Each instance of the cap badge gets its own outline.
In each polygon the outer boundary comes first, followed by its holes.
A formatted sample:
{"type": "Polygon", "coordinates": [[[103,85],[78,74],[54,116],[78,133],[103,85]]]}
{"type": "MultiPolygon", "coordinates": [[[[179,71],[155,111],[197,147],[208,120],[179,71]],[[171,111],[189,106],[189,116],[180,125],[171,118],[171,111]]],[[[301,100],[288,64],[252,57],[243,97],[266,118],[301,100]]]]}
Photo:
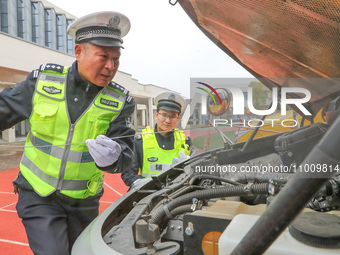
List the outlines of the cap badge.
{"type": "Polygon", "coordinates": [[[169,95],[168,100],[173,101],[175,101],[175,93],[174,95],[173,93],[169,95]]]}
{"type": "Polygon", "coordinates": [[[107,26],[110,27],[117,28],[120,22],[120,20],[119,16],[115,16],[111,17],[107,26]]]}

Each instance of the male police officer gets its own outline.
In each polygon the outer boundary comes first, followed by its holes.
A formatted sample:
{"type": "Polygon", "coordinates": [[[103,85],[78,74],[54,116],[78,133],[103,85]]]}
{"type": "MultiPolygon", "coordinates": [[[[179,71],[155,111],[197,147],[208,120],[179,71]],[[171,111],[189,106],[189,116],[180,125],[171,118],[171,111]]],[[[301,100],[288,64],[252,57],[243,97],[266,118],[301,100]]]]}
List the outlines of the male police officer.
{"type": "Polygon", "coordinates": [[[103,171],[114,173],[120,172],[130,168],[133,157],[133,141],[134,131],[126,126],[126,121],[133,113],[135,102],[128,94],[127,90],[112,80],[118,69],[122,39],[130,29],[129,19],[121,13],[113,12],[101,12],[88,15],[75,21],[68,29],[68,33],[76,39],[75,52],[76,60],[70,68],[54,64],[46,64],[30,73],[24,81],[9,89],[5,89],[0,95],[0,130],[4,130],[25,119],[30,120],[30,131],[27,137],[24,154],[20,164],[20,171],[17,178],[14,182],[15,188],[19,193],[17,211],[26,230],[30,247],[36,255],[60,255],[69,254],[72,246],[79,234],[98,214],[99,200],[103,193],[103,171]]]}
{"type": "Polygon", "coordinates": [[[154,129],[147,127],[143,130],[141,135],[136,136],[135,141],[135,151],[134,162],[131,171],[122,173],[121,177],[126,185],[133,187],[143,178],[152,176],[168,169],[175,159],[182,160],[187,158],[191,153],[194,148],[189,137],[187,136],[181,131],[175,128],[179,120],[179,116],[185,107],[185,101],[179,94],[172,92],[165,92],[158,95],[155,99],[155,103],[157,107],[157,111],[155,113],[156,124],[154,129]],[[140,175],[137,174],[140,170],[140,175]]]}

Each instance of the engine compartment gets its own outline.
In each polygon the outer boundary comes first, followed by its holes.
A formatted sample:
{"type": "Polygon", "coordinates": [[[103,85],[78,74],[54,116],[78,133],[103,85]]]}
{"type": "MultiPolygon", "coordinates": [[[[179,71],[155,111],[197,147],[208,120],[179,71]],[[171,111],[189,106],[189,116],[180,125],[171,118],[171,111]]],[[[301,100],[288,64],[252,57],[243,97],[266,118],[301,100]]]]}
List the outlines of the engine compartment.
{"type": "MultiPolygon", "coordinates": [[[[221,254],[243,254],[230,252],[234,245],[219,240],[221,236],[228,236],[224,231],[234,231],[246,234],[245,227],[243,233],[238,227],[228,228],[234,218],[236,223],[239,216],[244,218],[250,222],[254,223],[271,208],[271,204],[278,200],[279,193],[286,193],[291,199],[292,207],[301,199],[294,189],[287,190],[286,186],[293,178],[297,187],[305,185],[306,181],[322,179],[313,177],[308,175],[329,170],[329,164],[318,160],[321,165],[320,170],[314,163],[304,164],[306,157],[313,156],[311,152],[324,136],[329,136],[329,124],[315,123],[300,129],[285,133],[254,140],[249,144],[242,143],[231,145],[227,144],[222,148],[202,153],[176,165],[167,171],[153,178],[141,187],[136,188],[127,193],[127,197],[105,222],[106,227],[112,226],[106,233],[102,232],[105,243],[114,250],[122,254],[217,254],[219,248],[221,254]],[[306,176],[296,177],[296,174],[307,174],[306,176]],[[326,168],[321,168],[326,163],[326,168]]],[[[299,214],[302,218],[305,212],[314,213],[309,217],[309,222],[316,222],[324,219],[324,225],[329,232],[329,224],[334,224],[334,219],[329,219],[328,214],[340,219],[337,215],[340,204],[339,196],[340,178],[336,173],[330,180],[322,178],[323,184],[317,190],[313,191],[313,197],[304,204],[302,210],[296,208],[296,216],[287,216],[285,223],[272,221],[271,225],[280,224],[281,232],[305,249],[324,254],[339,254],[340,240],[338,233],[320,237],[316,234],[325,232],[321,226],[312,237],[306,238],[306,233],[311,231],[299,229],[292,233],[290,222],[299,214]],[[302,235],[304,239],[298,238],[302,235]]],[[[279,239],[272,247],[289,245],[279,239]]],[[[257,235],[266,236],[258,228],[257,235]]],[[[337,173],[338,164],[332,170],[337,173]]],[[[262,242],[270,242],[264,238],[262,242]]]]}

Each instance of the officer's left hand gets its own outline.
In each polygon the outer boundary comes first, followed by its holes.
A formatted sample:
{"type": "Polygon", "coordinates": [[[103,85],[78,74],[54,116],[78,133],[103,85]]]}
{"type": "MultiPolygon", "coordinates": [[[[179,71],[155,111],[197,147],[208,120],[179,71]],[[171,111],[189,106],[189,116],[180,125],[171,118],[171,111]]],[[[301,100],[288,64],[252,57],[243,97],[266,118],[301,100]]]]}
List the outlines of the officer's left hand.
{"type": "Polygon", "coordinates": [[[139,189],[141,187],[151,179],[150,177],[146,178],[141,178],[134,181],[129,190],[134,189],[139,189]]]}
{"type": "Polygon", "coordinates": [[[91,139],[86,140],[86,144],[89,150],[89,152],[97,165],[100,167],[106,167],[111,165],[116,161],[117,161],[121,152],[121,147],[118,143],[103,135],[99,135],[96,139],[97,140],[91,139]]]}

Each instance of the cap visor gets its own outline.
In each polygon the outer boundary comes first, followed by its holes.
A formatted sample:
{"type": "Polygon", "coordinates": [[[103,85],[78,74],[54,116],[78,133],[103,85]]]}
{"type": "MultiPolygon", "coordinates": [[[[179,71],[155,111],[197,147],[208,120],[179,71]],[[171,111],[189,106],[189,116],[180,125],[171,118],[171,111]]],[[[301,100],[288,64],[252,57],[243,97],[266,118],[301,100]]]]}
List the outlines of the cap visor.
{"type": "Polygon", "coordinates": [[[88,42],[95,45],[99,46],[116,47],[125,48],[123,47],[121,42],[117,40],[107,39],[92,39],[87,41],[88,42]]]}
{"type": "Polygon", "coordinates": [[[167,106],[162,106],[158,108],[163,110],[177,112],[179,113],[180,111],[178,109],[167,106]]]}

